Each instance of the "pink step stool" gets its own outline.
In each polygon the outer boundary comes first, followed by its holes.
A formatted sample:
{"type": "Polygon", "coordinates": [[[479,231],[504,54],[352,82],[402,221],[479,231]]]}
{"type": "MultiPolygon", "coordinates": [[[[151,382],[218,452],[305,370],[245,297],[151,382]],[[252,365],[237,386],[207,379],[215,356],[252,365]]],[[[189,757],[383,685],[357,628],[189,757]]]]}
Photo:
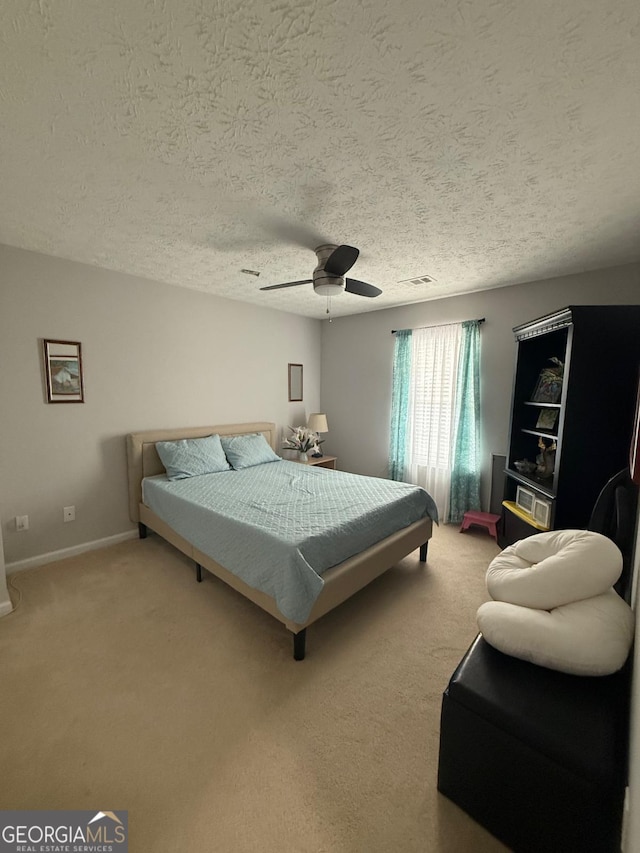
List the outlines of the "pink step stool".
{"type": "Polygon", "coordinates": [[[497,543],[498,541],[496,524],[501,519],[500,515],[478,511],[470,510],[465,513],[463,519],[459,532],[465,531],[472,525],[476,525],[486,527],[497,543]]]}

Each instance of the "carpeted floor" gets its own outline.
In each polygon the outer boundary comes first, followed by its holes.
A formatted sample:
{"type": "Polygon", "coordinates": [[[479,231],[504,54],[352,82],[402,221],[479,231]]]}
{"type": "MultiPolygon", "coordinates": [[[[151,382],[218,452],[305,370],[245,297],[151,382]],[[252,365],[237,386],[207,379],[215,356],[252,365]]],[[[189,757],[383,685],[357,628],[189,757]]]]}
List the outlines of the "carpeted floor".
{"type": "Polygon", "coordinates": [[[364,590],[307,630],[307,660],[294,662],[290,635],[281,624],[210,575],[197,585],[193,564],[155,535],[15,574],[9,579],[16,612],[0,620],[0,808],[128,810],[130,846],[132,853],[251,853],[458,853],[496,853],[507,849],[436,791],[440,702],[449,677],[476,633],[475,610],[486,597],[483,573],[499,549],[485,531],[475,528],[460,536],[456,526],[436,527],[426,568],[419,564],[417,551],[364,590]]]}

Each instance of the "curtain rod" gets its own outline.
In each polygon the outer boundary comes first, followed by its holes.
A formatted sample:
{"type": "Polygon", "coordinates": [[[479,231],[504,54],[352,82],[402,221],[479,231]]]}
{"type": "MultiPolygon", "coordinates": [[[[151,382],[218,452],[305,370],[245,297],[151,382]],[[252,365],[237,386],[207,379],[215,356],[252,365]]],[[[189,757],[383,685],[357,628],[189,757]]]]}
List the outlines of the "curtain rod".
{"type": "MultiPolygon", "coordinates": [[[[433,328],[443,326],[453,325],[457,325],[460,323],[455,323],[451,323],[435,324],[427,326],[421,327],[417,327],[416,329],[412,329],[412,331],[415,330],[427,328],[433,328]]],[[[486,318],[480,318],[476,321],[480,324],[485,322],[486,318]]],[[[391,333],[394,334],[399,330],[391,330],[391,333]]],[[[462,322],[464,321],[459,321],[462,322]]]]}

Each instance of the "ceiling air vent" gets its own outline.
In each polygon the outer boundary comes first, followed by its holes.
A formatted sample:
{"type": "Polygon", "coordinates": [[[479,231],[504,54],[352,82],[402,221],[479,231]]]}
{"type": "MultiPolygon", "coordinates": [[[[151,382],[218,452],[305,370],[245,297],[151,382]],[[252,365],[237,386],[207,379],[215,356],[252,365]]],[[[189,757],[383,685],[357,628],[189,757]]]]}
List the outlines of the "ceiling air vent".
{"type": "Polygon", "coordinates": [[[422,285],[429,284],[436,281],[436,279],[429,275],[424,275],[414,278],[407,279],[399,282],[400,284],[405,283],[416,285],[422,285]]]}

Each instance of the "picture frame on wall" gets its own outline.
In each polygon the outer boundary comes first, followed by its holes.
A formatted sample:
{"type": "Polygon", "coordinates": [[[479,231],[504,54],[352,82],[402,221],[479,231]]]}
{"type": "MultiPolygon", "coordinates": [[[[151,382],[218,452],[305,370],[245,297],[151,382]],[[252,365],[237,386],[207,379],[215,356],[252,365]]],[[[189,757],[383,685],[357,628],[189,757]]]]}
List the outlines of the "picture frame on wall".
{"type": "Polygon", "coordinates": [[[47,399],[47,403],[84,403],[84,387],[82,363],[81,343],[77,342],[49,339],[44,339],[43,344],[43,350],[47,399]]]}
{"type": "Polygon", "coordinates": [[[288,400],[298,402],[303,400],[303,364],[288,363],[288,400]]]}

